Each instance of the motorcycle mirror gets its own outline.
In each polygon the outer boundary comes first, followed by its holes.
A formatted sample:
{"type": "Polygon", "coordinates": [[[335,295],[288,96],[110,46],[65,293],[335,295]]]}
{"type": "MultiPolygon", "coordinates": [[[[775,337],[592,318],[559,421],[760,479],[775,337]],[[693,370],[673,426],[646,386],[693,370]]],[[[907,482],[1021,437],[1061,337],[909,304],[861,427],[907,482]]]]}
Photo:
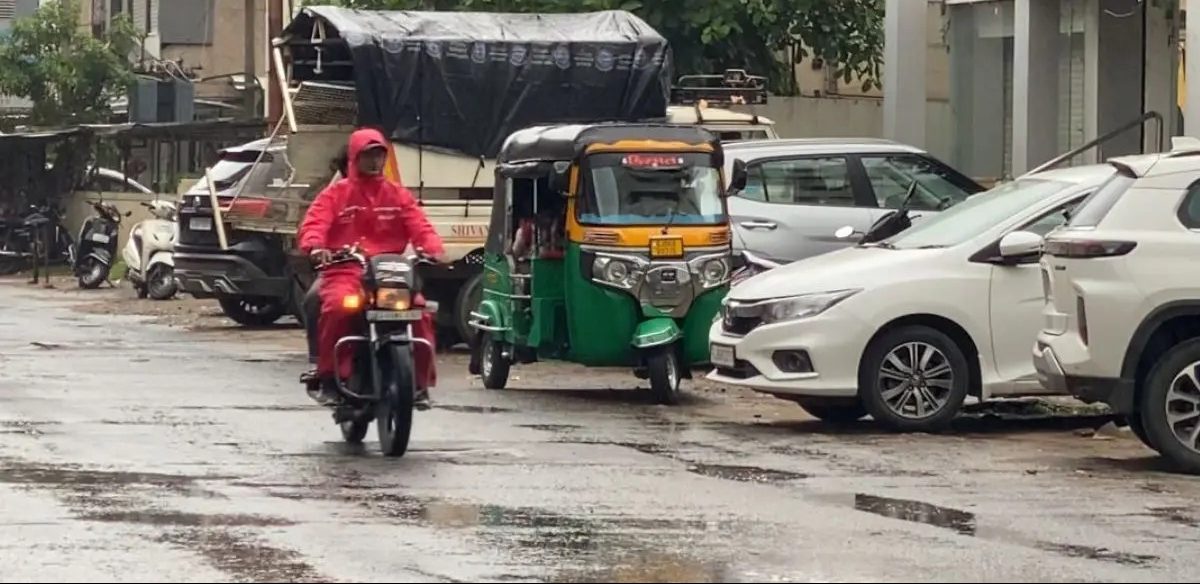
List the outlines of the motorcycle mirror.
{"type": "Polygon", "coordinates": [[[847,225],[839,228],[835,231],[835,237],[840,240],[848,239],[854,235],[855,230],[851,225],[847,225]]]}

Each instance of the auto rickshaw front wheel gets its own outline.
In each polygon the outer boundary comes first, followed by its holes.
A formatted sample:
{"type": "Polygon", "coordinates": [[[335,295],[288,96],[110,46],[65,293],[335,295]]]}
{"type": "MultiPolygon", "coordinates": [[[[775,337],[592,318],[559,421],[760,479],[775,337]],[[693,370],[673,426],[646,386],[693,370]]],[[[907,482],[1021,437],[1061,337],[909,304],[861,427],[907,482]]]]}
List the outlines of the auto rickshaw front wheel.
{"type": "Polygon", "coordinates": [[[666,405],[674,405],[679,402],[680,394],[680,371],[678,355],[673,344],[653,349],[647,357],[646,364],[651,387],[651,393],[656,403],[666,405]]]}
{"type": "Polygon", "coordinates": [[[497,390],[505,388],[509,376],[510,360],[506,354],[504,342],[495,338],[494,332],[486,331],[481,334],[477,348],[480,356],[480,376],[485,388],[497,390]]]}

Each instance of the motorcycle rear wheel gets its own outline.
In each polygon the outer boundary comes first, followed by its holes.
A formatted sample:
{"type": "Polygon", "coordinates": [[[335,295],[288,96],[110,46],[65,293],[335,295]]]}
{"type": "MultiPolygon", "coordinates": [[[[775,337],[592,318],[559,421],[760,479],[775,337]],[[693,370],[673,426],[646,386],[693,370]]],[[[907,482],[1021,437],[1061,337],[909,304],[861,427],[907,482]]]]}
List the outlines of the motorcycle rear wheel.
{"type": "Polygon", "coordinates": [[[390,345],[385,350],[384,361],[381,365],[383,391],[376,409],[377,430],[381,448],[385,456],[394,457],[401,457],[407,452],[413,423],[414,401],[416,386],[416,374],[411,345],[390,345]]]}

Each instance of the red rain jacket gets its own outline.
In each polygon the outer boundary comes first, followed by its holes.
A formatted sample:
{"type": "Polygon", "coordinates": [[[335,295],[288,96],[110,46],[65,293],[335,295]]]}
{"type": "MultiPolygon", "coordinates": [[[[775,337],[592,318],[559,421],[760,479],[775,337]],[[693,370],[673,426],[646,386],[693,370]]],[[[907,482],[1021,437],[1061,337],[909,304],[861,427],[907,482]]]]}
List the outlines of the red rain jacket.
{"type": "Polygon", "coordinates": [[[348,148],[348,177],[338,181],[321,192],[309,207],[299,229],[298,246],[307,254],[316,249],[327,249],[333,251],[357,242],[369,256],[385,253],[403,253],[410,243],[428,255],[439,256],[444,253],[444,244],[409,190],[386,179],[383,175],[368,177],[359,175],[356,162],[359,154],[369,145],[377,143],[388,146],[382,134],[374,129],[359,129],[350,136],[348,148]]]}

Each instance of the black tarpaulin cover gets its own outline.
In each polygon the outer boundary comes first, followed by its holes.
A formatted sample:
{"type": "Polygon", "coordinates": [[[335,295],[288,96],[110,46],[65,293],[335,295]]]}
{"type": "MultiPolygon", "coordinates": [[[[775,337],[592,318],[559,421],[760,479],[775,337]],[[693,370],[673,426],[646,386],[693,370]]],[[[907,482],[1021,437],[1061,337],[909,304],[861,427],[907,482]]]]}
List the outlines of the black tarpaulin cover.
{"type": "Polygon", "coordinates": [[[641,19],[626,11],[561,14],[523,14],[462,12],[367,11],[325,6],[307,7],[284,31],[309,39],[316,18],[324,21],[327,36],[344,38],[352,54],[360,124],[381,126],[394,140],[445,148],[476,156],[495,157],[508,134],[534,124],[612,120],[627,121],[664,118],[670,94],[671,57],[667,40],[641,19]]]}

